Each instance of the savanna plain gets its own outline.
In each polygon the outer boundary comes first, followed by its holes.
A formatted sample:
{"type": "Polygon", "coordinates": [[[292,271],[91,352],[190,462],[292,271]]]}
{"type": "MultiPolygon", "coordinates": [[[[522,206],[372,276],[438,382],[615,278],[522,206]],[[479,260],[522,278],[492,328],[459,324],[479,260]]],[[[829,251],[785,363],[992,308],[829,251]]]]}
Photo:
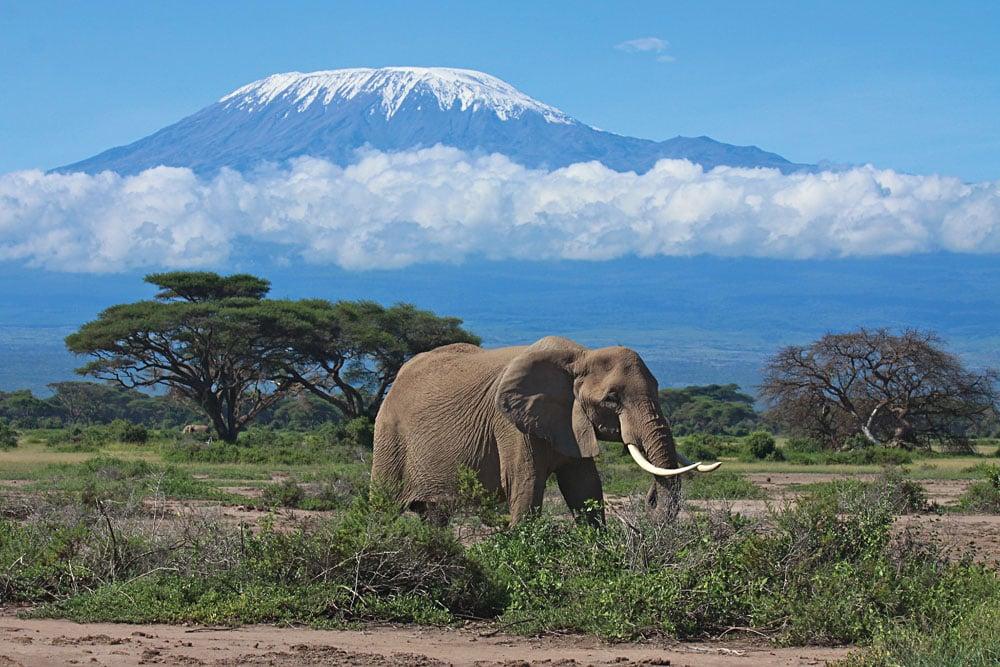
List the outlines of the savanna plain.
{"type": "Polygon", "coordinates": [[[649,479],[616,443],[603,443],[599,463],[609,515],[605,529],[574,522],[552,484],[541,515],[510,529],[502,505],[469,476],[461,480],[448,525],[440,528],[403,512],[369,483],[370,435],[363,426],[252,427],[233,445],[172,428],[149,429],[119,420],[107,426],[5,429],[0,469],[0,664],[644,664],[705,665],[758,664],[933,665],[990,664],[1000,653],[1000,462],[997,440],[981,439],[963,454],[870,447],[847,453],[811,451],[808,442],[756,432],[742,436],[687,434],[677,440],[690,459],[721,459],[722,471],[684,480],[675,522],[656,522],[642,506],[649,479]]]}

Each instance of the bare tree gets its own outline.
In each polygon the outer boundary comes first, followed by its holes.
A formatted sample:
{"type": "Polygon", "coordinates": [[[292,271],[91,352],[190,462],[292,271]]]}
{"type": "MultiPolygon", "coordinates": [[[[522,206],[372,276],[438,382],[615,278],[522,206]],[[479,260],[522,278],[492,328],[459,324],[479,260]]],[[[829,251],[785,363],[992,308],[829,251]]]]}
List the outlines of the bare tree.
{"type": "Polygon", "coordinates": [[[873,444],[889,444],[910,448],[936,440],[955,446],[965,444],[967,434],[978,422],[995,414],[997,409],[997,371],[968,371],[957,357],[943,350],[941,340],[932,333],[908,329],[897,336],[886,329],[862,329],[855,332],[826,335],[808,346],[792,346],[782,349],[768,361],[761,389],[761,396],[771,404],[770,417],[790,431],[823,439],[830,443],[842,443],[847,436],[860,434],[873,444]]]}

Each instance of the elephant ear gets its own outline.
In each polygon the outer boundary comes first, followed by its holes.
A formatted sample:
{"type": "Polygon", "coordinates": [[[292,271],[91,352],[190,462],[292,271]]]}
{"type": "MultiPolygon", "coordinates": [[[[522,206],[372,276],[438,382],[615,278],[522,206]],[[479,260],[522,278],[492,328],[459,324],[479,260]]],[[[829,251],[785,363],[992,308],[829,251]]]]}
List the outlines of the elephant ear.
{"type": "Polygon", "coordinates": [[[562,454],[574,458],[595,457],[599,452],[596,436],[589,420],[574,395],[574,377],[569,369],[575,352],[542,347],[542,349],[530,349],[514,359],[502,375],[496,398],[497,407],[521,432],[547,440],[562,454]]]}

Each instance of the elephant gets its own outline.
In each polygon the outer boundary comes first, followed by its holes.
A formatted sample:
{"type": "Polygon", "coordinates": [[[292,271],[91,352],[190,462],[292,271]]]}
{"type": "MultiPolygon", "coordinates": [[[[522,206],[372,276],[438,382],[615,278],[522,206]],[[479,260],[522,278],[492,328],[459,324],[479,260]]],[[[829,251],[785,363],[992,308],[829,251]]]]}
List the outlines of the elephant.
{"type": "Polygon", "coordinates": [[[206,425],[200,424],[188,424],[183,427],[182,433],[187,434],[201,434],[209,432],[210,427],[206,425]]]}
{"type": "Polygon", "coordinates": [[[598,440],[622,442],[638,465],[654,476],[647,498],[650,507],[665,507],[664,494],[674,494],[678,475],[689,472],[711,472],[721,464],[691,463],[677,451],[671,429],[659,406],[656,380],[638,354],[624,346],[589,349],[566,338],[547,336],[530,345],[488,349],[465,343],[447,345],[415,356],[403,365],[378,412],[375,423],[372,468],[373,488],[381,487],[393,494],[402,507],[432,519],[455,493],[460,469],[471,469],[485,489],[498,494],[508,502],[511,526],[540,509],[547,480],[554,473],[560,490],[572,513],[603,524],[603,491],[595,460],[599,453],[598,440]]]}

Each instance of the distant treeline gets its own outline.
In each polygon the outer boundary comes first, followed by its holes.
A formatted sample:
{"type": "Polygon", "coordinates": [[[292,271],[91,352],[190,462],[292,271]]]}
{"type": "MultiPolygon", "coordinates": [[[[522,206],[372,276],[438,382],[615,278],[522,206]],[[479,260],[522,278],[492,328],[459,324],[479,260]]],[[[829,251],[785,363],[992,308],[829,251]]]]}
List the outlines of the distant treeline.
{"type": "MultiPolygon", "coordinates": [[[[42,398],[27,390],[0,392],[0,418],[18,428],[55,428],[72,425],[108,424],[120,419],[152,428],[178,428],[186,424],[205,422],[203,412],[183,399],[167,395],[155,395],[101,383],[81,381],[51,383],[52,395],[42,398]]],[[[700,433],[739,436],[749,434],[761,425],[761,416],[754,410],[754,399],[734,384],[665,389],[660,392],[661,404],[678,436],[700,433]]],[[[330,403],[308,394],[302,393],[283,399],[262,413],[255,421],[259,425],[293,429],[311,429],[327,423],[344,421],[343,415],[330,403]]]]}
{"type": "MultiPolygon", "coordinates": [[[[18,428],[56,428],[73,425],[109,424],[116,420],[124,420],[151,428],[177,428],[190,423],[205,423],[204,413],[184,400],[167,395],[154,395],[106,384],[81,381],[51,383],[52,395],[44,398],[36,396],[30,390],[0,391],[0,419],[18,428]]],[[[263,412],[255,421],[261,425],[294,429],[311,429],[326,423],[340,422],[343,418],[338,410],[327,402],[309,395],[302,394],[284,398],[263,412]]]]}
{"type": "Polygon", "coordinates": [[[760,427],[762,419],[754,407],[754,397],[744,393],[737,384],[711,384],[702,386],[691,386],[675,389],[664,389],[660,391],[660,402],[664,413],[670,421],[675,435],[682,436],[698,433],[738,436],[746,435],[760,427]]]}

